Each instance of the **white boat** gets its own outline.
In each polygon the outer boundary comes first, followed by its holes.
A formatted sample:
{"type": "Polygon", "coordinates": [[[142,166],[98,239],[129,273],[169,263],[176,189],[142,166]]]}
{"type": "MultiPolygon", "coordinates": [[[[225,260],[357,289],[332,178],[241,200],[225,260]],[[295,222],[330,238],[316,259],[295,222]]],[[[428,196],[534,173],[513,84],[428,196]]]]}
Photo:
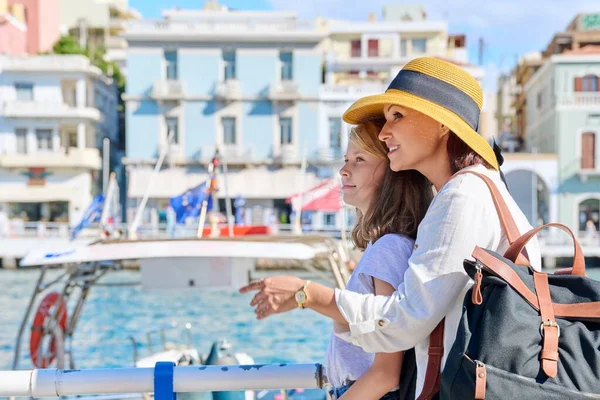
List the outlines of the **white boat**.
{"type": "MultiPolygon", "coordinates": [[[[83,307],[89,292],[106,275],[122,269],[124,263],[136,261],[140,268],[140,281],[124,284],[140,284],[144,290],[183,290],[193,288],[239,288],[258,276],[255,265],[257,259],[297,260],[313,278],[327,281],[342,288],[351,274],[345,265],[346,256],[342,245],[329,238],[314,236],[264,236],[247,236],[240,238],[99,241],[54,252],[32,251],[21,262],[21,267],[41,267],[40,275],[24,315],[16,340],[13,370],[22,369],[19,364],[22,340],[38,297],[44,296],[37,310],[31,330],[30,353],[33,365],[38,368],[76,369],[74,354],[76,350],[71,345],[83,307]],[[45,281],[47,270],[60,268],[64,271],[59,277],[49,282],[45,281]],[[314,266],[317,258],[325,265],[325,269],[314,266]],[[74,304],[71,310],[66,309],[68,304],[74,304]],[[58,286],[58,292],[49,290],[58,286]]],[[[133,346],[133,366],[139,368],[151,368],[159,361],[171,361],[177,366],[202,365],[251,365],[255,362],[248,353],[232,353],[227,341],[215,341],[208,355],[201,354],[190,341],[186,344],[170,342],[165,338],[169,329],[182,328],[189,331],[192,326],[191,321],[179,326],[165,327],[142,333],[148,341],[148,348],[157,350],[140,358],[137,353],[138,338],[131,338],[133,346]],[[152,335],[160,337],[161,349],[156,349],[152,344],[152,335]]],[[[244,399],[273,399],[273,392],[246,390],[244,399]]],[[[293,395],[285,392],[283,396],[293,399],[293,395]]],[[[313,399],[307,393],[303,393],[304,399],[313,399]]],[[[130,398],[118,395],[110,398],[130,398]]]]}

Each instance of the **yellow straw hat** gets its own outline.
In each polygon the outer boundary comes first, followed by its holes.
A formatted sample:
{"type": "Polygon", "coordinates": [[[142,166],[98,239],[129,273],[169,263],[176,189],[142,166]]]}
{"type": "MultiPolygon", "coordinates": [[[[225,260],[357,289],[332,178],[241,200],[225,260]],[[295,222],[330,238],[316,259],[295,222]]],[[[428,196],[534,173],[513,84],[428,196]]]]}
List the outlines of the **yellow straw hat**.
{"type": "Polygon", "coordinates": [[[436,58],[422,57],[413,60],[406,64],[390,84],[385,93],[362,98],[356,101],[343,115],[344,121],[351,124],[358,124],[378,116],[383,117],[383,105],[388,104],[394,104],[413,109],[425,114],[448,127],[454,133],[466,144],[495,169],[499,169],[498,162],[492,148],[484,138],[477,133],[483,98],[481,86],[468,72],[453,64],[436,58]]]}

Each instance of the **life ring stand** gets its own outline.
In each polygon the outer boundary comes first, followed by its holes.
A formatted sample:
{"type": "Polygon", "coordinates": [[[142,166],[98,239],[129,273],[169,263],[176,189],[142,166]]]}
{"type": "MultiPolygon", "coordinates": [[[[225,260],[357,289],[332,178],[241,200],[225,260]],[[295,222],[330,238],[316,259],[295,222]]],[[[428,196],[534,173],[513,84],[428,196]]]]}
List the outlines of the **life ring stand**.
{"type": "MultiPolygon", "coordinates": [[[[35,367],[42,368],[46,368],[50,366],[56,357],[57,353],[57,339],[64,342],[64,335],[58,335],[58,339],[55,330],[59,326],[63,334],[67,330],[67,310],[65,301],[61,293],[55,291],[47,294],[41,302],[37,310],[31,327],[30,346],[30,357],[35,367]],[[49,341],[46,349],[42,349],[43,342],[47,337],[49,341]],[[60,298],[60,302],[58,311],[54,310],[60,298]],[[53,322],[52,318],[56,318],[53,322]]],[[[64,349],[64,343],[59,343],[60,348],[64,349]]]]}

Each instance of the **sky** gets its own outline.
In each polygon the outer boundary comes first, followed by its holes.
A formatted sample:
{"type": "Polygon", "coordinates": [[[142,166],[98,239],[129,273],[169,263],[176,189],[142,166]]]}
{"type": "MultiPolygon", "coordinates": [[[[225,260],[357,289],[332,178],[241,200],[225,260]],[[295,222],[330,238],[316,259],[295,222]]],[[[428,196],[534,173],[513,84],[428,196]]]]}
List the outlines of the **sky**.
{"type": "MultiPolygon", "coordinates": [[[[409,2],[422,4],[429,20],[447,20],[449,24],[449,33],[465,33],[471,63],[478,63],[478,46],[479,38],[483,38],[484,43],[483,64],[486,71],[486,84],[488,88],[494,86],[499,73],[508,71],[516,64],[517,58],[529,52],[543,50],[550,41],[554,33],[564,30],[578,12],[600,12],[600,0],[424,0],[409,2]]],[[[220,0],[220,3],[234,9],[253,10],[279,10],[296,11],[300,19],[308,19],[320,16],[328,18],[362,21],[367,20],[369,13],[374,13],[378,18],[382,17],[382,8],[383,4],[398,3],[391,0],[370,0],[366,1],[338,0],[220,0]]],[[[161,19],[161,9],[176,7],[197,9],[202,7],[204,0],[130,0],[130,6],[141,12],[145,19],[161,19]]]]}

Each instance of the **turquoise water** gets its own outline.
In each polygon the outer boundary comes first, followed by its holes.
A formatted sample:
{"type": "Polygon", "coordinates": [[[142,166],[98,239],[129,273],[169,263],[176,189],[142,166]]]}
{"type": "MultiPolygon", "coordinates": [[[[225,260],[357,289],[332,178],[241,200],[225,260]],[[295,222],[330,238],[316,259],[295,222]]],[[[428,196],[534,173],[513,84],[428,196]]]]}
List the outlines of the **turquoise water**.
{"type": "MultiPolygon", "coordinates": [[[[129,367],[133,365],[133,347],[127,336],[132,335],[145,342],[144,332],[157,327],[168,326],[175,320],[182,325],[189,321],[192,325],[193,342],[201,354],[207,354],[213,341],[223,338],[231,342],[233,351],[248,353],[258,363],[292,363],[315,362],[324,363],[324,357],[331,330],[331,324],[327,319],[307,310],[297,310],[258,322],[248,304],[253,295],[241,295],[234,291],[189,289],[182,291],[146,292],[140,286],[128,287],[113,287],[97,286],[92,289],[84,307],[73,341],[75,359],[77,368],[110,367],[129,367]]],[[[2,290],[0,305],[0,369],[11,369],[16,336],[23,315],[39,274],[36,270],[0,271],[0,286],[2,290]]],[[[127,282],[139,280],[139,272],[121,271],[106,276],[102,282],[127,282]]],[[[28,355],[29,333],[29,328],[23,338],[19,369],[26,369],[32,366],[28,355]]],[[[139,347],[139,357],[148,355],[146,347],[139,347]]],[[[59,271],[52,271],[51,276],[58,276],[59,271]]],[[[184,335],[180,342],[186,343],[184,335]]]]}

